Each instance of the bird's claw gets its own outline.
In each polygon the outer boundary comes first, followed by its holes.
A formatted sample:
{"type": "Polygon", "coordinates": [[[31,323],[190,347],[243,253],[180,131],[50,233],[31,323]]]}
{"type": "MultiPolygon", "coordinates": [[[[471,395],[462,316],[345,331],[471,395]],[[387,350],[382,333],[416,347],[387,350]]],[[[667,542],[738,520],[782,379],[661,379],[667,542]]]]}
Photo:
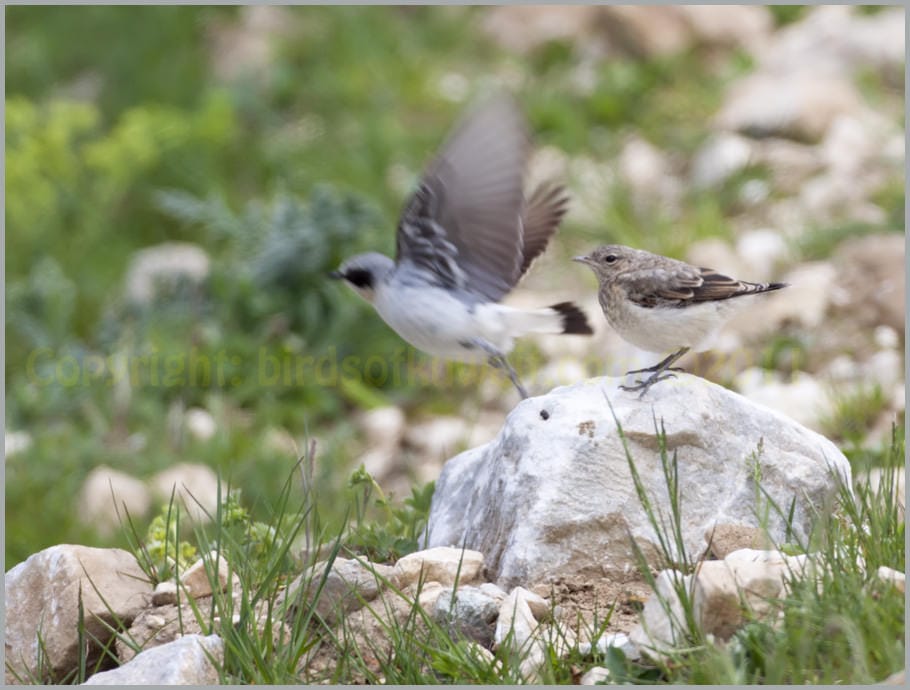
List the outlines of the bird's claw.
{"type": "Polygon", "coordinates": [[[652,386],[658,382],[664,380],[671,378],[677,378],[676,373],[669,373],[669,371],[680,370],[678,368],[667,371],[661,372],[643,380],[636,380],[636,385],[632,386],[620,385],[618,389],[628,392],[641,391],[638,397],[640,401],[650,388],[652,386]]]}

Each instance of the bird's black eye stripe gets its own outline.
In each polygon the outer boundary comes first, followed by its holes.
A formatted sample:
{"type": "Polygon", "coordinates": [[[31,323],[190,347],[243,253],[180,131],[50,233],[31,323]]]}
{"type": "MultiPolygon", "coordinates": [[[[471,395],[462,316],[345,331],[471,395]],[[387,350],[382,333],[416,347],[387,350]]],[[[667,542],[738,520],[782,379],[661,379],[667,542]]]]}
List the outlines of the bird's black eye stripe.
{"type": "Polygon", "coordinates": [[[349,269],[344,276],[346,280],[355,286],[361,288],[373,288],[373,277],[371,272],[363,269],[349,269]]]}

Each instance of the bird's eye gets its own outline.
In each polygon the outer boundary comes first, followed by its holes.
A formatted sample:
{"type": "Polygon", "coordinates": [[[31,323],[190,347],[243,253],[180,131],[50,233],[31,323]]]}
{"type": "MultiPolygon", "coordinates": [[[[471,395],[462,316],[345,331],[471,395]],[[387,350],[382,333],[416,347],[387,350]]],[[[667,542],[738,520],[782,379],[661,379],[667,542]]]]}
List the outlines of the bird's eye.
{"type": "Polygon", "coordinates": [[[373,277],[370,271],[362,269],[349,269],[345,275],[345,279],[355,286],[361,288],[373,288],[373,277]]]}
{"type": "Polygon", "coordinates": [[[606,263],[611,264],[615,262],[618,258],[617,256],[613,254],[609,254],[604,259],[606,263]]]}

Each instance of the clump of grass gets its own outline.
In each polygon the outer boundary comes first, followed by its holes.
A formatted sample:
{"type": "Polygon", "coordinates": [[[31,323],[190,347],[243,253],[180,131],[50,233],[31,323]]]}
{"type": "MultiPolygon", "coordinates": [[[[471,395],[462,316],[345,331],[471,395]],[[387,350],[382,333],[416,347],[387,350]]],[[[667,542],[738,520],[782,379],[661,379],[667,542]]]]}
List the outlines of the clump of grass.
{"type": "Polygon", "coordinates": [[[862,386],[848,392],[838,394],[833,397],[832,409],[822,421],[822,432],[830,438],[845,441],[852,446],[861,445],[871,426],[888,406],[888,401],[882,389],[877,383],[871,386],[862,386]]]}

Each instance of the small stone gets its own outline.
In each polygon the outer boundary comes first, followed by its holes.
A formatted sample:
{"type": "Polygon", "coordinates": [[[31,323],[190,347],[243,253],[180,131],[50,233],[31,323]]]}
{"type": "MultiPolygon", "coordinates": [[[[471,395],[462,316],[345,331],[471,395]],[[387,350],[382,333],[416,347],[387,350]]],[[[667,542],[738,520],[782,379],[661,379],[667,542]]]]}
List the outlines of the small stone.
{"type": "Polygon", "coordinates": [[[493,583],[484,583],[479,586],[479,590],[484,594],[500,602],[506,598],[507,594],[503,589],[493,583]]]}
{"type": "Polygon", "coordinates": [[[721,132],[711,136],[701,147],[695,155],[692,165],[691,177],[694,185],[701,188],[715,187],[721,184],[731,176],[745,168],[751,160],[753,146],[751,141],[745,137],[731,132],[721,132]]]}
{"type": "Polygon", "coordinates": [[[224,646],[220,637],[216,635],[205,636],[192,634],[182,636],[172,642],[142,651],[131,660],[118,668],[94,674],[83,685],[217,685],[220,679],[217,666],[223,662],[224,646]]]}
{"type": "Polygon", "coordinates": [[[602,655],[607,655],[609,648],[615,648],[621,650],[627,659],[632,660],[636,660],[640,658],[640,653],[636,646],[632,643],[628,635],[624,633],[604,634],[597,638],[594,644],[590,642],[583,642],[578,645],[578,649],[581,654],[587,656],[595,649],[602,655]]]}
{"type": "Polygon", "coordinates": [[[164,617],[152,614],[148,614],[144,619],[147,626],[151,628],[163,628],[166,624],[167,621],[164,617]]]}
{"type": "Polygon", "coordinates": [[[307,600],[315,595],[320,586],[319,599],[316,606],[317,613],[328,622],[332,623],[338,620],[344,614],[358,609],[365,603],[374,600],[387,585],[396,588],[405,585],[391,566],[353,559],[336,558],[326,574],[327,562],[316,563],[311,569],[294,580],[285,590],[285,597],[297,598],[300,585],[305,585],[307,590],[304,596],[307,600]]]}
{"type": "Polygon", "coordinates": [[[82,523],[93,528],[99,535],[108,536],[113,535],[128,518],[133,519],[141,518],[148,513],[152,502],[151,494],[144,482],[129,475],[102,464],[93,469],[85,479],[80,491],[80,510],[76,513],[82,523]]]}
{"type": "Polygon", "coordinates": [[[900,342],[899,335],[892,327],[881,325],[875,328],[873,332],[873,339],[876,345],[883,349],[894,349],[898,348],[900,342]]]}
{"type": "Polygon", "coordinates": [[[701,630],[725,640],[729,638],[743,623],[739,592],[733,572],[724,561],[702,561],[696,570],[693,609],[701,630]]]}
{"type": "Polygon", "coordinates": [[[812,429],[821,431],[822,421],[830,408],[830,401],[825,387],[812,376],[800,371],[788,382],[777,380],[772,376],[770,381],[767,371],[751,367],[735,377],[734,386],[748,399],[783,414],[812,429]]]}
{"type": "Polygon", "coordinates": [[[31,447],[33,442],[30,434],[25,431],[8,431],[5,435],[4,440],[5,458],[9,459],[14,455],[18,454],[27,450],[31,447]]]}
{"type": "Polygon", "coordinates": [[[707,529],[705,533],[705,539],[710,542],[710,550],[716,558],[722,559],[729,554],[739,549],[746,548],[760,548],[766,545],[768,540],[763,530],[754,526],[738,524],[718,524],[711,528],[707,529]]]}
{"type": "Polygon", "coordinates": [[[655,591],[646,601],[640,617],[640,623],[634,627],[629,636],[632,643],[646,655],[653,658],[659,658],[675,647],[685,636],[686,617],[677,591],[680,587],[691,592],[692,575],[684,575],[678,571],[664,570],[659,572],[655,582],[655,591]],[[668,605],[669,612],[665,609],[663,601],[668,605]]]}
{"type": "Polygon", "coordinates": [[[875,352],[862,364],[863,380],[867,386],[878,385],[885,391],[889,390],[895,383],[903,380],[904,371],[902,355],[896,350],[890,349],[875,352]]]}
{"type": "Polygon", "coordinates": [[[509,640],[511,650],[522,655],[520,667],[523,676],[528,680],[533,679],[545,658],[544,646],[541,641],[535,634],[539,627],[526,600],[522,595],[519,588],[515,588],[507,597],[500,607],[494,634],[494,643],[497,648],[509,640]]]}
{"type": "Polygon", "coordinates": [[[465,586],[457,589],[445,588],[436,599],[433,614],[436,621],[447,628],[451,634],[460,634],[483,645],[489,645],[493,640],[493,635],[501,601],[488,596],[477,587],[465,586]]]}
{"type": "Polygon", "coordinates": [[[903,594],[905,591],[905,586],[906,574],[886,566],[880,566],[877,571],[877,576],[882,580],[891,584],[903,594]]]}
{"type": "Polygon", "coordinates": [[[126,274],[126,292],[129,299],[138,303],[145,304],[152,302],[162,286],[172,287],[180,280],[187,280],[198,285],[208,277],[210,265],[209,257],[204,250],[194,244],[175,242],[169,242],[142,249],[134,254],[126,274]]]}
{"type": "Polygon", "coordinates": [[[365,436],[365,440],[367,448],[390,448],[397,447],[401,442],[404,435],[406,419],[404,413],[400,408],[393,406],[388,406],[369,410],[361,414],[358,420],[360,426],[365,436]]]}
{"type": "Polygon", "coordinates": [[[770,280],[774,275],[774,269],[785,260],[789,251],[787,243],[779,233],[768,229],[760,229],[742,233],[739,237],[736,244],[736,251],[743,263],[749,266],[750,273],[747,277],[751,280],[760,282],[770,280]]]}
{"type": "Polygon", "coordinates": [[[426,611],[432,611],[445,590],[445,588],[441,583],[430,581],[424,583],[419,592],[417,602],[420,607],[426,611]]]}
{"type": "Polygon", "coordinates": [[[755,72],[737,82],[728,91],[726,100],[714,122],[719,128],[735,131],[754,138],[780,136],[800,141],[817,142],[823,137],[831,123],[840,115],[855,112],[861,107],[861,100],[856,90],[847,78],[831,75],[822,75],[803,68],[782,74],[772,74],[762,71],[755,72]]]}
{"type": "Polygon", "coordinates": [[[169,581],[164,581],[157,584],[152,594],[152,604],[155,606],[161,606],[169,604],[176,604],[178,597],[178,589],[176,583],[169,581]]]}
{"type": "Polygon", "coordinates": [[[515,587],[512,592],[522,598],[528,605],[534,617],[538,621],[545,621],[552,620],[552,610],[550,604],[542,597],[537,594],[522,587],[515,587]]]}
{"type": "Polygon", "coordinates": [[[456,583],[465,584],[475,581],[483,567],[483,554],[477,551],[459,549],[452,547],[435,547],[404,556],[393,567],[403,586],[415,583],[421,578],[428,581],[435,581],[450,587],[456,583]]]}
{"type": "Polygon", "coordinates": [[[610,677],[610,673],[608,669],[603,667],[596,666],[589,669],[581,678],[579,682],[580,685],[590,685],[605,684],[610,677]]]}
{"type": "Polygon", "coordinates": [[[411,426],[405,433],[404,439],[406,443],[427,458],[433,460],[443,460],[455,453],[468,434],[467,423],[461,417],[439,417],[411,426]]]}
{"type": "Polygon", "coordinates": [[[205,441],[209,440],[214,436],[217,431],[217,425],[213,416],[205,409],[195,407],[187,410],[185,414],[185,421],[187,429],[191,435],[200,440],[205,441]]]}
{"type": "Polygon", "coordinates": [[[193,463],[180,463],[155,475],[149,482],[159,501],[169,501],[173,492],[176,502],[186,510],[186,515],[193,521],[199,523],[209,521],[216,511],[219,494],[219,482],[217,474],[209,466],[193,463]]]}
{"type": "Polygon", "coordinates": [[[210,595],[215,591],[210,577],[218,577],[217,591],[224,591],[228,583],[230,572],[227,561],[216,552],[212,551],[209,556],[207,565],[206,559],[200,558],[182,574],[180,579],[190,596],[196,599],[210,595]]]}

